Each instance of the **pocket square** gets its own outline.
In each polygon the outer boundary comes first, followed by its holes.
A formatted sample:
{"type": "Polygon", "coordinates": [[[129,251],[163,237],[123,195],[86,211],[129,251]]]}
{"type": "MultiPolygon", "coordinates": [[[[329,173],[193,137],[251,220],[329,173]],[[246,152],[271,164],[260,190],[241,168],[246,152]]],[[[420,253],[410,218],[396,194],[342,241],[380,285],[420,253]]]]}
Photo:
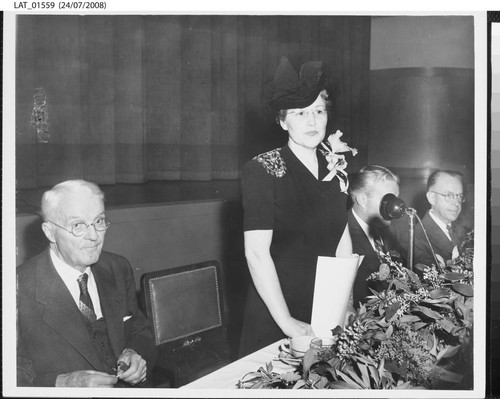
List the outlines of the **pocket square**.
{"type": "Polygon", "coordinates": [[[128,320],[133,316],[131,315],[127,315],[129,316],[125,316],[123,319],[123,323],[124,322],[128,320]]]}

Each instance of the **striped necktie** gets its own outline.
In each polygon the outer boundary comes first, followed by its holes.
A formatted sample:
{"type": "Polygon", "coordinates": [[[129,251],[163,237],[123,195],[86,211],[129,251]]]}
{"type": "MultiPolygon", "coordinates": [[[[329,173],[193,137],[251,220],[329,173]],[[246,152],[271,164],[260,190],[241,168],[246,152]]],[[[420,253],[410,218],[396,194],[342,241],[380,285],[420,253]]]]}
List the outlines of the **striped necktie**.
{"type": "Polygon", "coordinates": [[[93,326],[96,320],[96,316],[94,310],[91,298],[89,294],[87,285],[88,279],[88,274],[84,273],[79,276],[77,280],[80,288],[79,309],[91,327],[93,326]]]}
{"type": "Polygon", "coordinates": [[[384,243],[380,235],[376,235],[374,238],[374,241],[376,249],[379,251],[385,252],[385,248],[384,243]]]}
{"type": "Polygon", "coordinates": [[[370,233],[373,240],[374,246],[375,244],[376,251],[380,251],[385,252],[385,249],[384,242],[380,233],[380,230],[374,227],[370,227],[370,233]]]}

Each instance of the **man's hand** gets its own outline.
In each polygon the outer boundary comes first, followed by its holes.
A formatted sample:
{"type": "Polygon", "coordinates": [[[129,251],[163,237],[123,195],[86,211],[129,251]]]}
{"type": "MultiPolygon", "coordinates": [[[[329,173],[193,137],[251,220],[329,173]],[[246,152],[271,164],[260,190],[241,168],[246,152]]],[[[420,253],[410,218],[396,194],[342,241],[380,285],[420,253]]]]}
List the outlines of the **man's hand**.
{"type": "Polygon", "coordinates": [[[56,387],[107,387],[111,388],[117,383],[118,379],[116,376],[107,374],[107,373],[91,370],[79,370],[66,374],[62,374],[57,376],[55,384],[56,387]]]}
{"type": "Polygon", "coordinates": [[[126,382],[132,385],[135,385],[142,382],[146,379],[146,371],[147,373],[146,361],[135,351],[131,349],[125,349],[119,357],[117,363],[122,362],[129,366],[124,372],[118,368],[117,377],[126,382]]]}

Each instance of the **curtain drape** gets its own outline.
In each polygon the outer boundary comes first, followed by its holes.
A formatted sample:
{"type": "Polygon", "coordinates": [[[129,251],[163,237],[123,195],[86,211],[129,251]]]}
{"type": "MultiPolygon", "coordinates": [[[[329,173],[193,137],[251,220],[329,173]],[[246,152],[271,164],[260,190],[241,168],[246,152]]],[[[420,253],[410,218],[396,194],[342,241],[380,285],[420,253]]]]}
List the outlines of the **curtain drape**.
{"type": "MultiPolygon", "coordinates": [[[[191,180],[238,179],[241,166],[254,155],[285,143],[287,138],[266,108],[266,91],[280,57],[286,55],[296,67],[309,60],[323,60],[330,66],[337,79],[334,117],[331,124],[333,130],[341,129],[350,143],[361,149],[367,144],[369,84],[370,16],[171,15],[18,15],[17,19],[16,60],[16,188],[32,188],[50,186],[66,179],[83,178],[100,184],[141,183],[150,180],[191,180]],[[36,132],[36,117],[45,119],[49,140],[40,140],[36,132]],[[41,92],[45,99],[43,115],[33,113],[41,92]]],[[[363,163],[362,151],[354,162],[363,163]]]]}

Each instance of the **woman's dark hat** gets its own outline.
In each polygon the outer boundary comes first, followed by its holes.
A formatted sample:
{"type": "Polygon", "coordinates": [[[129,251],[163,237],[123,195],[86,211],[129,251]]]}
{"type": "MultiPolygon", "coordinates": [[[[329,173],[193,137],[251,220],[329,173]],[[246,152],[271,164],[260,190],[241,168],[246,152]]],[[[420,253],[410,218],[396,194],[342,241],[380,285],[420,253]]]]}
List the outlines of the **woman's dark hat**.
{"type": "Polygon", "coordinates": [[[273,109],[277,110],[297,108],[304,108],[310,105],[315,101],[321,90],[325,89],[325,76],[326,69],[324,63],[320,61],[313,61],[304,63],[301,67],[298,75],[286,57],[281,57],[281,59],[274,76],[273,83],[273,93],[269,104],[273,109]]]}

